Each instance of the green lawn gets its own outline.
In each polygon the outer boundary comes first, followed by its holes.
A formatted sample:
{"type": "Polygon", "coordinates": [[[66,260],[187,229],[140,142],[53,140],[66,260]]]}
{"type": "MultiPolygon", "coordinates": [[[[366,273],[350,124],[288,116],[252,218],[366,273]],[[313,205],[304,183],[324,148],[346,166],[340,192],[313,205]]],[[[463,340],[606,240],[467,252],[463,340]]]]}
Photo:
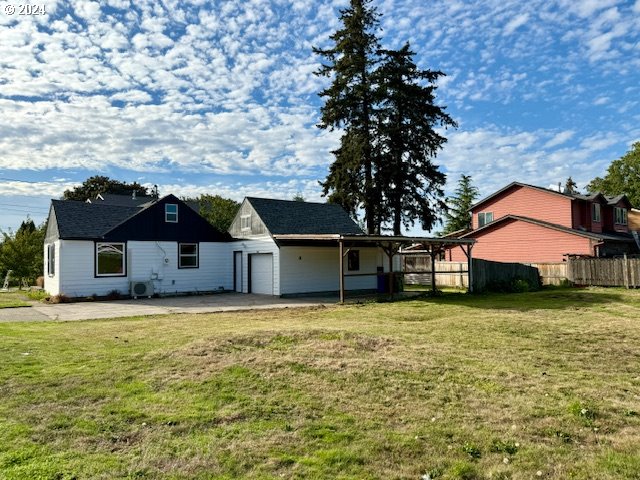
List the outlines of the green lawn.
{"type": "Polygon", "coordinates": [[[433,299],[300,310],[294,309],[227,314],[181,315],[84,322],[0,324],[0,479],[220,478],[437,479],[640,479],[640,291],[592,289],[586,290],[553,290],[524,294],[473,296],[453,294],[433,299]]]}
{"type": "Polygon", "coordinates": [[[11,290],[7,292],[0,292],[0,308],[7,308],[27,306],[29,305],[25,291],[11,290]]]}

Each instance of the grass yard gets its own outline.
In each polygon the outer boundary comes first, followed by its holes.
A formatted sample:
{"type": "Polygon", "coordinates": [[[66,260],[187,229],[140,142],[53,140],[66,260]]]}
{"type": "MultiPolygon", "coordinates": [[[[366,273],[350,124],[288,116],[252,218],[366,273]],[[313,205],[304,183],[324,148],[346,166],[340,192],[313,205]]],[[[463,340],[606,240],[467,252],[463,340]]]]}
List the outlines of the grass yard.
{"type": "Polygon", "coordinates": [[[28,306],[29,304],[27,300],[27,294],[25,291],[11,290],[6,292],[0,292],[0,308],[7,308],[28,306]]]}
{"type": "Polygon", "coordinates": [[[453,294],[432,299],[328,308],[135,318],[107,321],[56,323],[3,323],[0,330],[0,479],[168,478],[173,479],[291,478],[364,479],[640,479],[640,291],[592,289],[586,290],[552,290],[525,294],[472,296],[453,294]]]}

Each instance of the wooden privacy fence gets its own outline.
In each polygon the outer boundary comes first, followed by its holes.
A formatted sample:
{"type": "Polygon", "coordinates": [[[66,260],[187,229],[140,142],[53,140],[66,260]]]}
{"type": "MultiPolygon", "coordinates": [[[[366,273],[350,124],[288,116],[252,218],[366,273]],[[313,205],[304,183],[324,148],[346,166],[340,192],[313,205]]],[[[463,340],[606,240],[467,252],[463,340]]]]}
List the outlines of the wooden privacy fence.
{"type": "Polygon", "coordinates": [[[567,276],[570,281],[577,285],[606,286],[618,286],[630,288],[636,288],[640,287],[640,259],[636,258],[623,258],[603,259],[599,258],[597,259],[570,259],[567,263],[567,276]]]}
{"type": "Polygon", "coordinates": [[[562,285],[566,283],[568,279],[567,274],[567,262],[560,263],[533,263],[525,264],[537,268],[542,285],[562,285]]]}
{"type": "MultiPolygon", "coordinates": [[[[532,286],[539,286],[539,277],[537,268],[523,264],[496,262],[479,259],[473,259],[472,274],[474,291],[482,291],[494,284],[507,283],[520,279],[525,280],[532,286]]],[[[441,287],[445,286],[462,288],[468,286],[467,262],[456,262],[436,261],[435,266],[436,276],[436,286],[441,287]]],[[[407,256],[404,263],[406,284],[412,284],[431,285],[431,262],[429,256],[407,256]]]]}
{"type": "MultiPolygon", "coordinates": [[[[435,261],[436,279],[436,286],[442,286],[464,288],[468,288],[467,262],[455,262],[435,261]]],[[[431,285],[431,261],[429,256],[414,256],[405,258],[405,284],[431,285]]]]}

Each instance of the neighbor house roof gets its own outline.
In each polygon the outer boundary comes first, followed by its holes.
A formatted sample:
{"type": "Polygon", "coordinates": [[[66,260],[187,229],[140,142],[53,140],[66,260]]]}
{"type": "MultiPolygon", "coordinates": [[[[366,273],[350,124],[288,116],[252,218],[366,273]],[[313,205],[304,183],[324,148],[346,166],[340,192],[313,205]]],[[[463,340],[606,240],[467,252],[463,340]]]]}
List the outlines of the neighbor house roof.
{"type": "Polygon", "coordinates": [[[606,196],[600,192],[590,193],[586,195],[577,193],[569,193],[519,182],[511,182],[511,183],[482,199],[471,206],[470,211],[494,198],[504,192],[514,187],[523,187],[530,188],[551,194],[557,195],[574,200],[594,201],[598,198],[600,198],[609,205],[614,205],[623,200],[630,205],[628,198],[624,194],[615,196],[606,196]]]}
{"type": "Polygon", "coordinates": [[[52,200],[52,206],[57,222],[59,237],[65,239],[90,239],[99,238],[115,227],[140,211],[140,207],[133,206],[129,207],[97,203],[90,203],[78,201],[62,200],[52,200]]]}
{"type": "Polygon", "coordinates": [[[461,236],[460,238],[473,237],[480,233],[497,227],[509,220],[515,220],[529,223],[575,235],[586,237],[598,241],[607,241],[634,242],[632,234],[618,233],[601,233],[591,232],[569,228],[565,226],[523,216],[515,215],[506,215],[479,228],[461,236]]]}
{"type": "Polygon", "coordinates": [[[285,234],[332,234],[355,235],[364,233],[342,207],[336,204],[281,200],[247,197],[247,199],[262,221],[267,229],[272,235],[285,234]]]}
{"type": "Polygon", "coordinates": [[[107,205],[115,206],[136,207],[144,206],[145,204],[149,204],[155,201],[155,200],[152,196],[128,195],[102,193],[97,195],[95,199],[87,199],[87,203],[107,205]]]}

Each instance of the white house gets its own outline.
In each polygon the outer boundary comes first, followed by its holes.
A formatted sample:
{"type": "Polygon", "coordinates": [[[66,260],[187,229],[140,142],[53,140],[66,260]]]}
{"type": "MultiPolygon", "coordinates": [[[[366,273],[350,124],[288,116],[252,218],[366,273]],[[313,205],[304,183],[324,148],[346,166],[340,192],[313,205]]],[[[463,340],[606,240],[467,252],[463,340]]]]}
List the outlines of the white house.
{"type": "Polygon", "coordinates": [[[52,200],[45,239],[45,290],[53,295],[62,294],[72,297],[107,295],[114,291],[129,295],[132,283],[142,288],[140,295],[155,293],[164,294],[233,289],[232,256],[228,234],[219,232],[184,202],[171,194],[161,199],[141,203],[133,198],[131,204],[121,201],[82,202],[52,200]]]}
{"type": "MultiPolygon", "coordinates": [[[[228,231],[235,240],[232,244],[234,263],[234,287],[235,291],[279,295],[290,295],[315,293],[338,292],[340,279],[339,271],[340,257],[337,237],[342,236],[364,236],[362,230],[339,205],[333,204],[291,201],[246,197],[228,231]]],[[[365,290],[376,290],[378,286],[378,273],[388,270],[388,256],[372,242],[350,242],[345,255],[343,268],[345,276],[345,289],[350,291],[365,290]]],[[[399,269],[399,257],[394,257],[394,269],[399,269]]]]}
{"type": "Polygon", "coordinates": [[[45,290],[53,295],[64,294],[70,297],[103,296],[115,291],[121,294],[141,295],[220,291],[231,291],[281,296],[318,293],[345,291],[374,291],[379,288],[383,272],[400,270],[400,258],[395,253],[404,239],[397,237],[367,236],[340,206],[333,204],[290,201],[248,197],[243,202],[228,232],[219,232],[189,205],[172,195],[158,200],[138,197],[102,196],[91,202],[52,200],[45,242],[45,290]]]}

